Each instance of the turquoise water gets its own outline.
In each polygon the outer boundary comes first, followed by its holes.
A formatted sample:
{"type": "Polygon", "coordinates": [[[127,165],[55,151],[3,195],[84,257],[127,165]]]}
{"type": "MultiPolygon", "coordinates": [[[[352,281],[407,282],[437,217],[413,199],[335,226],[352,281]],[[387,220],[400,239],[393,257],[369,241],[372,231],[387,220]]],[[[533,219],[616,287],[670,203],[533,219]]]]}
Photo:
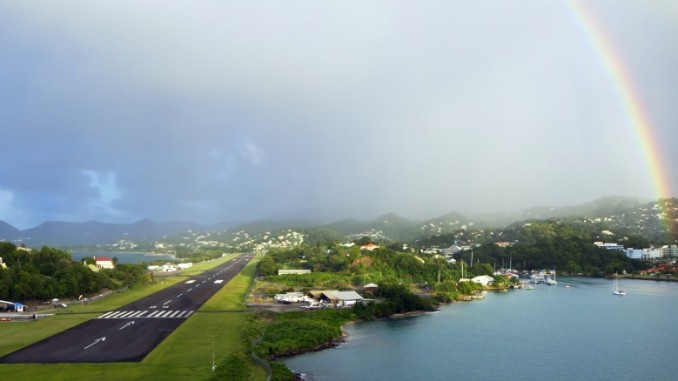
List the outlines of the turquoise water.
{"type": "Polygon", "coordinates": [[[160,260],[168,261],[174,259],[174,257],[170,255],[145,253],[139,252],[74,252],[70,254],[73,260],[78,260],[84,257],[100,256],[113,258],[114,257],[118,258],[118,263],[133,264],[144,262],[150,262],[160,260]]]}
{"type": "Polygon", "coordinates": [[[678,380],[678,283],[648,281],[624,280],[621,284],[628,294],[624,296],[612,296],[612,280],[577,278],[559,278],[558,287],[539,285],[533,290],[513,290],[506,292],[488,292],[484,300],[446,305],[436,313],[396,320],[354,323],[346,327],[347,341],[337,348],[290,358],[283,361],[292,369],[304,374],[307,380],[321,381],[360,380],[480,380],[501,379],[524,380],[678,380]]]}

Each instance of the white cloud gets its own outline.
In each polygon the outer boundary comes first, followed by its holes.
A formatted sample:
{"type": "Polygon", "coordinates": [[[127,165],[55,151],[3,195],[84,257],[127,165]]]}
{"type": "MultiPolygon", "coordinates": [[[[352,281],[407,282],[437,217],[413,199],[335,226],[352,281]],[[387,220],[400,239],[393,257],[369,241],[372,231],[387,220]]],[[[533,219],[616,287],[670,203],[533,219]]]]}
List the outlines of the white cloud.
{"type": "MultiPolygon", "coordinates": [[[[536,0],[499,1],[355,2],[297,2],[293,5],[273,2],[93,1],[8,1],[0,1],[0,66],[0,119],[11,128],[2,137],[14,143],[0,153],[0,185],[14,192],[13,211],[19,205],[45,211],[60,203],[49,216],[127,214],[170,220],[178,216],[199,220],[207,210],[213,219],[250,217],[247,208],[258,208],[259,216],[299,210],[381,213],[385,211],[421,216],[463,209],[464,213],[508,204],[510,210],[545,203],[573,203],[610,194],[653,196],[635,137],[612,86],[567,6],[536,0]]],[[[666,148],[677,140],[678,100],[677,51],[678,25],[666,12],[658,12],[650,5],[602,0],[591,11],[616,44],[645,103],[666,163],[678,162],[676,151],[666,148]]],[[[667,172],[675,190],[678,186],[676,176],[667,172]]]]}
{"type": "Polygon", "coordinates": [[[262,163],[264,159],[264,151],[259,147],[251,142],[249,142],[240,147],[240,152],[244,158],[246,158],[251,164],[258,165],[262,163]]]}
{"type": "Polygon", "coordinates": [[[96,199],[90,200],[89,207],[93,209],[93,213],[103,213],[113,215],[121,215],[122,213],[113,206],[113,203],[121,197],[121,193],[116,182],[116,174],[113,172],[100,171],[82,170],[82,173],[86,175],[90,180],[90,187],[96,189],[99,197],[96,199]]]}

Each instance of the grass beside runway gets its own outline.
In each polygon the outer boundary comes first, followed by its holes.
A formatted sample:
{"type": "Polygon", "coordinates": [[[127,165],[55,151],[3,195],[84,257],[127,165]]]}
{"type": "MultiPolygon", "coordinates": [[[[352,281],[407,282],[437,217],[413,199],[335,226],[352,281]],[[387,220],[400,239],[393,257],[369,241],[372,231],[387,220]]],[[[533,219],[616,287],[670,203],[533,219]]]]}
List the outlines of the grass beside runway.
{"type": "MultiPolygon", "coordinates": [[[[244,354],[245,344],[241,339],[241,333],[246,327],[248,319],[243,302],[244,295],[252,281],[257,261],[253,261],[216,294],[197,312],[177,329],[140,363],[64,364],[0,364],[0,374],[10,374],[15,378],[25,378],[47,380],[67,380],[94,379],[98,381],[115,380],[154,380],[160,378],[167,380],[207,380],[211,377],[212,352],[217,363],[228,354],[244,354]]],[[[41,320],[22,323],[9,323],[0,325],[0,355],[4,355],[98,316],[103,311],[110,311],[185,279],[184,276],[164,278],[164,284],[159,283],[147,288],[129,291],[110,296],[88,305],[69,306],[69,312],[41,320]]],[[[234,258],[229,256],[220,260],[194,266],[191,271],[202,271],[234,258]]],[[[263,370],[251,365],[257,379],[264,379],[263,370]]]]}

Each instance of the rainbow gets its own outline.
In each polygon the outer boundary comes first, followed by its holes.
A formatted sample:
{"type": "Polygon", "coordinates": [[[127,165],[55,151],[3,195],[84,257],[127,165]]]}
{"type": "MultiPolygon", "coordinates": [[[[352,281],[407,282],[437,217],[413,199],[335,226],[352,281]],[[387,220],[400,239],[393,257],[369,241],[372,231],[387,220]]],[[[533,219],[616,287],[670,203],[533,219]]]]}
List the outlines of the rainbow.
{"type": "Polygon", "coordinates": [[[635,88],[632,78],[625,66],[623,61],[616,52],[613,44],[596,21],[591,12],[579,0],[571,0],[567,3],[587,39],[592,45],[594,51],[620,99],[621,103],[639,144],[649,172],[650,180],[657,198],[670,198],[672,194],[668,180],[667,171],[663,166],[660,151],[656,143],[651,121],[646,112],[635,88]]]}

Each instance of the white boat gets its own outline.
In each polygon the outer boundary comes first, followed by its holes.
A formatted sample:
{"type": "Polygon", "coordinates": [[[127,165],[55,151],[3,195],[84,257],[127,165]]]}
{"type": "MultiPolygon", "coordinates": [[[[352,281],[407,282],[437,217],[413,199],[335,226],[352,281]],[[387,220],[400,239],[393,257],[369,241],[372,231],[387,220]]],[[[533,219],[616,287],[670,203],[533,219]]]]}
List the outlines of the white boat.
{"type": "Polygon", "coordinates": [[[621,296],[626,295],[626,291],[620,288],[619,289],[617,277],[615,273],[615,275],[613,287],[613,295],[617,295],[621,296]]]}
{"type": "Polygon", "coordinates": [[[549,277],[546,277],[545,282],[546,285],[553,285],[553,286],[557,285],[557,281],[549,277]]]}

